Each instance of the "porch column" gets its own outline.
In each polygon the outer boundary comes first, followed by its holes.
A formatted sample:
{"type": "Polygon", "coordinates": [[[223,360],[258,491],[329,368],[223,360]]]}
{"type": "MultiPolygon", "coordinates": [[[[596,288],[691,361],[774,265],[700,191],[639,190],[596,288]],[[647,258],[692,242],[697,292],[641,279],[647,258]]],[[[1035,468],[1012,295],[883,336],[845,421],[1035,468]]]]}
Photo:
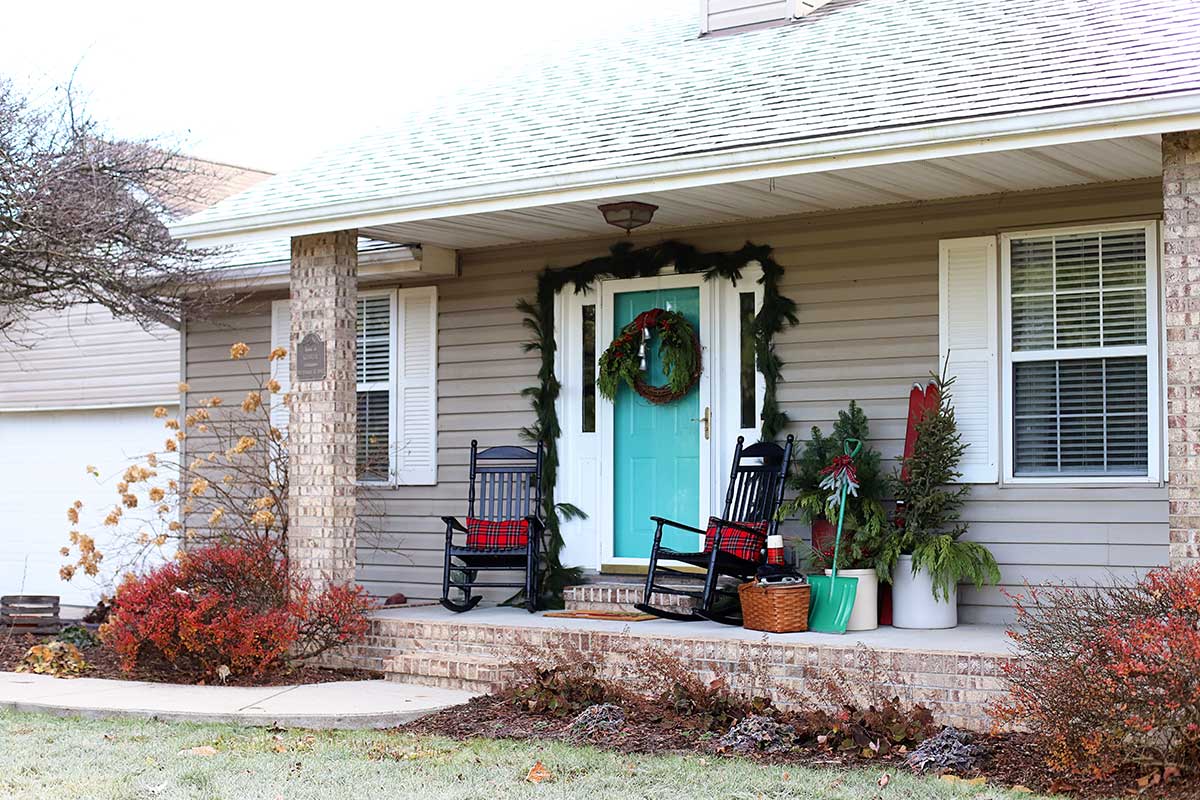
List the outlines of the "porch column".
{"type": "Polygon", "coordinates": [[[1169,555],[1171,567],[1200,562],[1200,131],[1188,131],[1162,135],[1164,223],[1163,280],[1165,294],[1166,370],[1169,487],[1169,555]]]}
{"type": "Polygon", "coordinates": [[[295,237],[291,239],[290,308],[291,320],[289,456],[289,558],[293,569],[317,588],[354,581],[356,563],[356,400],[355,333],[357,282],[357,231],[352,230],[295,237]]]}

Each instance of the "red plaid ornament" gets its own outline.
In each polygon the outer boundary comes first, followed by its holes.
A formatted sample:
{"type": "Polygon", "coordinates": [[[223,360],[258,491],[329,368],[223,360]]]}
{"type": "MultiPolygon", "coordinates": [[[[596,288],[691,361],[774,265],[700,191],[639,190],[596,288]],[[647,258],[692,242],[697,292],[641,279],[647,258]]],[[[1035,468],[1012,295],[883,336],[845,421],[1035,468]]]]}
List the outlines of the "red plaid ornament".
{"type": "Polygon", "coordinates": [[[468,517],[466,547],[474,549],[485,549],[489,550],[523,548],[528,545],[528,520],[487,520],[468,517]]]}
{"type": "MultiPolygon", "coordinates": [[[[751,533],[737,528],[726,526],[722,528],[720,548],[722,551],[748,561],[757,562],[761,560],[766,541],[767,522],[737,523],[755,531],[751,533]]],[[[712,551],[719,524],[718,517],[709,517],[704,549],[705,554],[712,551]]]]}

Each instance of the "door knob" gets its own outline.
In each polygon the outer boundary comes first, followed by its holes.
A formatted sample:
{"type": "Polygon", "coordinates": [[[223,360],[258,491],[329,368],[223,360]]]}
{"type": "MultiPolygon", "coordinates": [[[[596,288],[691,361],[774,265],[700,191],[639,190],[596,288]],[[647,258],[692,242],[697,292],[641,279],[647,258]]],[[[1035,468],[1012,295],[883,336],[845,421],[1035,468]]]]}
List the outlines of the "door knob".
{"type": "Polygon", "coordinates": [[[710,439],[710,432],[711,418],[710,407],[706,406],[702,417],[696,418],[692,418],[691,421],[702,422],[703,426],[704,438],[706,441],[710,439]]]}

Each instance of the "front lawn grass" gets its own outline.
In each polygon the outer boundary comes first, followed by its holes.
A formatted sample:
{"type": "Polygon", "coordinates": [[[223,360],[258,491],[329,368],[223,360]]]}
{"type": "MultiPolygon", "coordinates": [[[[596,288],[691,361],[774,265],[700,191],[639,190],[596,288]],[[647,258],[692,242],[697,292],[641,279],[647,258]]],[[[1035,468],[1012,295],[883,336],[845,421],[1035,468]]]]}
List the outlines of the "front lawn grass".
{"type": "Polygon", "coordinates": [[[87,720],[0,711],[0,798],[125,800],[163,798],[301,800],[431,798],[585,798],[589,800],[715,798],[863,798],[943,800],[954,798],[1034,798],[989,786],[966,786],[894,771],[884,789],[878,785],[882,770],[831,770],[757,764],[749,760],[688,755],[634,756],[553,742],[477,740],[464,742],[385,731],[330,732],[262,729],[131,720],[87,720]],[[525,781],[531,767],[540,760],[553,777],[538,785],[525,781]]]}

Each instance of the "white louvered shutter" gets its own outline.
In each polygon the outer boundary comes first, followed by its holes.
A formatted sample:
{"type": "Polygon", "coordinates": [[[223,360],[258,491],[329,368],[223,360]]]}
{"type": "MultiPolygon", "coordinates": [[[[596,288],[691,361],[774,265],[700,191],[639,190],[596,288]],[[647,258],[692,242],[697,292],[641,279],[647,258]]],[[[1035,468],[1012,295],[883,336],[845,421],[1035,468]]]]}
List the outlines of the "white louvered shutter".
{"type": "Polygon", "coordinates": [[[998,274],[997,243],[994,236],[941,240],[939,251],[939,342],[940,366],[956,380],[950,390],[959,432],[968,446],[959,465],[963,483],[996,483],[999,478],[998,301],[998,274]]]}
{"type": "Polygon", "coordinates": [[[399,483],[413,485],[434,485],[437,481],[437,407],[436,384],[437,354],[437,287],[420,287],[398,290],[398,359],[394,384],[397,392],[396,475],[399,483]]]}
{"type": "Polygon", "coordinates": [[[290,391],[291,325],[289,300],[277,300],[271,304],[271,348],[283,347],[289,352],[286,357],[270,362],[270,377],[279,383],[281,391],[270,394],[270,419],[273,426],[286,433],[289,422],[289,409],[283,397],[290,391]]]}

